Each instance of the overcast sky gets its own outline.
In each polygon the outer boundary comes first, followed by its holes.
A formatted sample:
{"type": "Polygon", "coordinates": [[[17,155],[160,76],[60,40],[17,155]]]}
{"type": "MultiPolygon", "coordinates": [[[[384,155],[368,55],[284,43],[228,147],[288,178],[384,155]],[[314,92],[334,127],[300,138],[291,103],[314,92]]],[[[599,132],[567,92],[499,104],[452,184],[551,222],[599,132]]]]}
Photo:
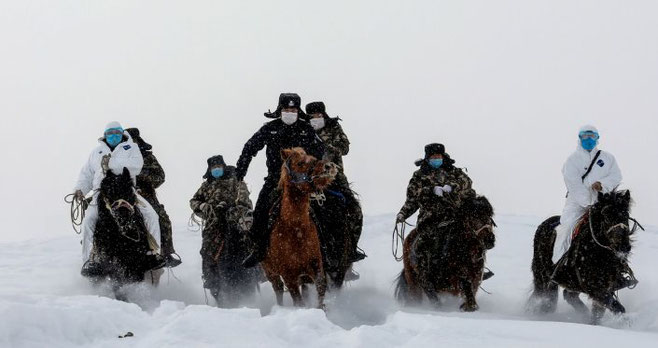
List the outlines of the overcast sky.
{"type": "MultiPolygon", "coordinates": [[[[498,213],[547,216],[561,212],[565,191],[560,170],[565,158],[576,148],[578,127],[593,122],[601,131],[601,148],[614,153],[623,171],[625,188],[630,188],[637,203],[633,214],[643,223],[658,224],[657,138],[658,88],[658,1],[485,1],[167,1],[163,0],[63,1],[0,1],[0,116],[2,120],[0,187],[0,239],[19,239],[72,233],[63,196],[71,191],[78,173],[108,121],[139,127],[167,172],[167,181],[159,193],[176,225],[186,222],[190,212],[188,201],[200,184],[208,156],[220,154],[234,164],[246,140],[266,121],[262,112],[275,108],[279,92],[299,92],[303,104],[323,99],[331,116],[340,115],[353,147],[345,159],[346,173],[362,197],[365,215],[397,212],[405,199],[405,188],[426,143],[442,141],[459,166],[466,167],[478,192],[490,197],[498,213]]],[[[264,152],[253,161],[246,179],[255,200],[265,174],[264,152]]]]}

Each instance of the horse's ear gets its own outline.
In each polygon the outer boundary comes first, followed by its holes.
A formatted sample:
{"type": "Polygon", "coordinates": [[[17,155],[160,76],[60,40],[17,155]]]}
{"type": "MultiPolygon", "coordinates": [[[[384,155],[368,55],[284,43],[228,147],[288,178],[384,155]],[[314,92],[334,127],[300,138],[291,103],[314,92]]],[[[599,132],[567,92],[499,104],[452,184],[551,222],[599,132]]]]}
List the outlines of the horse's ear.
{"type": "Polygon", "coordinates": [[[130,179],[131,177],[130,172],[125,166],[123,169],[122,176],[125,178],[130,179]]]}
{"type": "Polygon", "coordinates": [[[288,159],[291,155],[292,154],[292,150],[290,149],[282,149],[280,152],[281,157],[284,161],[288,159]]]}
{"type": "Polygon", "coordinates": [[[605,198],[605,196],[602,192],[598,192],[597,199],[599,202],[603,202],[605,198]]]}
{"type": "Polygon", "coordinates": [[[626,190],[625,194],[623,195],[625,196],[623,196],[626,201],[630,201],[630,191],[628,190],[626,190]]]}

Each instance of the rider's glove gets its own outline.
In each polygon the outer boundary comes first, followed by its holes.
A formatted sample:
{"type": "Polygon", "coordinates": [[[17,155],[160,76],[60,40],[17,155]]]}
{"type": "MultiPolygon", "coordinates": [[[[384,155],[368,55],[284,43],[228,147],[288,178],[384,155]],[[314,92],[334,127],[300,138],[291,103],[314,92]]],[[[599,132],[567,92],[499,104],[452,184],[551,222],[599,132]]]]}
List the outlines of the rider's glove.
{"type": "Polygon", "coordinates": [[[74,197],[77,201],[82,202],[85,198],[85,196],[81,190],[76,190],[74,194],[74,197]]]}
{"type": "Polygon", "coordinates": [[[396,219],[396,223],[403,223],[405,220],[405,218],[403,214],[402,213],[398,213],[400,214],[397,214],[396,219]]]}
{"type": "Polygon", "coordinates": [[[433,189],[434,194],[440,197],[442,197],[444,195],[444,191],[443,187],[439,186],[435,186],[433,189]]]}
{"type": "Polygon", "coordinates": [[[444,185],[442,188],[444,193],[448,193],[452,192],[453,188],[449,185],[444,185]]]}
{"type": "Polygon", "coordinates": [[[591,188],[596,192],[601,192],[603,189],[602,184],[598,181],[593,184],[592,184],[591,188]]]}

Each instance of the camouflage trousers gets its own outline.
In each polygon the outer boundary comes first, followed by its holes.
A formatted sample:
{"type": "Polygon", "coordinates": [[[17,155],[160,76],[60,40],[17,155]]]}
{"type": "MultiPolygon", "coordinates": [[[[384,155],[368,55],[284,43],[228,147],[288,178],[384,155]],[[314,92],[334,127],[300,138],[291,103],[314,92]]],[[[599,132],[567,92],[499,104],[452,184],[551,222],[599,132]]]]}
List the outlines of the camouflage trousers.
{"type": "Polygon", "coordinates": [[[161,233],[161,253],[166,256],[175,252],[173,245],[172,226],[170,218],[167,213],[164,206],[159,201],[155,195],[142,195],[151,205],[158,215],[161,233]]]}

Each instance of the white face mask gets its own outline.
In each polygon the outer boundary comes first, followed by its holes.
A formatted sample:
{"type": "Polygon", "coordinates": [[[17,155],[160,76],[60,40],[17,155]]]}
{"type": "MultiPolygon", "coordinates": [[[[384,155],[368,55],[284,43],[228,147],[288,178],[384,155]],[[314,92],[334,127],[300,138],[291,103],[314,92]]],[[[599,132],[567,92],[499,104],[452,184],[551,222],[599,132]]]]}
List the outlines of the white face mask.
{"type": "Polygon", "coordinates": [[[288,125],[291,125],[297,121],[298,117],[298,113],[296,112],[281,112],[281,118],[284,123],[288,125]]]}
{"type": "Polygon", "coordinates": [[[322,129],[325,125],[325,121],[323,117],[321,118],[312,118],[310,121],[311,126],[317,131],[318,130],[322,129]]]}

